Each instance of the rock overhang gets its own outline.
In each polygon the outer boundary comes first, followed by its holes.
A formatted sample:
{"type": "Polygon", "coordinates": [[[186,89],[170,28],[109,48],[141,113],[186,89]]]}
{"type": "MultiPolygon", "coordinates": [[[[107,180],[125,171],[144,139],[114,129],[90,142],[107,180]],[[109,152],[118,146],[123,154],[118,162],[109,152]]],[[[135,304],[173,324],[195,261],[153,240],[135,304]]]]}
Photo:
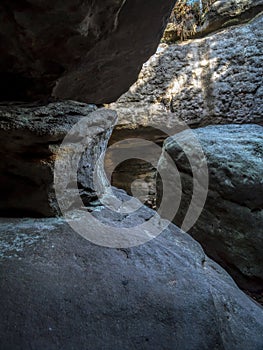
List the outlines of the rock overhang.
{"type": "Polygon", "coordinates": [[[1,34],[0,39],[1,56],[0,61],[0,100],[32,100],[45,99],[50,97],[75,100],[98,104],[112,102],[128,89],[136,80],[142,65],[156,50],[175,0],[125,0],[96,2],[89,0],[81,1],[75,0],[55,1],[24,0],[22,1],[2,1],[0,5],[1,10],[0,21],[1,34]]]}

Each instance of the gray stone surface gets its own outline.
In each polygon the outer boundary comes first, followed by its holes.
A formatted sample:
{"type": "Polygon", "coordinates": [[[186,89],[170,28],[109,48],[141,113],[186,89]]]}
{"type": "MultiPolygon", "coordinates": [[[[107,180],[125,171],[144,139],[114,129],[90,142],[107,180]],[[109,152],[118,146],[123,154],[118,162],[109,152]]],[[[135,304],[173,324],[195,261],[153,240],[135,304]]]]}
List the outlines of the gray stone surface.
{"type": "Polygon", "coordinates": [[[143,63],[155,52],[174,4],[176,0],[106,0],[102,1],[84,0],[45,1],[35,0],[17,0],[11,1],[5,0],[0,3],[0,47],[1,51],[0,66],[0,100],[32,100],[41,99],[51,96],[61,99],[69,99],[99,104],[114,101],[134,83],[143,63]]]}
{"type": "Polygon", "coordinates": [[[215,124],[238,123],[263,123],[262,114],[262,86],[263,66],[262,61],[263,43],[262,39],[263,17],[259,16],[249,23],[241,26],[227,28],[220,32],[201,39],[191,40],[180,44],[168,45],[162,44],[156,54],[144,65],[137,82],[115,103],[111,104],[111,108],[117,110],[119,117],[118,128],[135,129],[141,127],[147,127],[147,124],[166,125],[172,128],[178,123],[176,118],[180,118],[192,127],[215,124]]]}
{"type": "MultiPolygon", "coordinates": [[[[208,125],[235,123],[255,123],[263,125],[263,90],[262,86],[263,66],[262,58],[263,46],[263,17],[259,16],[252,21],[241,26],[231,27],[201,39],[191,40],[180,44],[168,45],[161,44],[156,54],[144,65],[137,82],[116,102],[109,106],[118,112],[118,125],[115,127],[110,144],[122,138],[138,137],[145,138],[160,145],[167,136],[159,128],[167,128],[168,134],[173,135],[178,127],[178,119],[183,121],[192,128],[208,125]]],[[[132,171],[125,165],[119,168],[114,177],[114,185],[119,186],[128,190],[128,185],[126,179],[146,176],[149,179],[154,178],[154,169],[133,161],[132,171]]],[[[151,179],[148,186],[152,190],[154,185],[151,179]]],[[[136,150],[136,140],[133,146],[136,150]]]]}
{"type": "Polygon", "coordinates": [[[83,119],[87,120],[87,128],[77,131],[76,141],[68,145],[68,151],[74,148],[76,142],[85,143],[85,151],[80,162],[78,172],[78,185],[86,201],[94,197],[93,172],[96,161],[106,146],[116,119],[116,113],[110,110],[99,109],[95,106],[71,101],[51,103],[47,105],[29,104],[0,104],[0,153],[1,157],[0,172],[0,190],[1,194],[0,205],[0,212],[10,216],[23,215],[52,216],[59,213],[54,191],[54,165],[58,152],[60,144],[70,129],[79,121],[83,119]]]}
{"type": "MultiPolygon", "coordinates": [[[[263,230],[263,127],[256,125],[228,125],[224,126],[210,126],[193,130],[199,141],[206,157],[209,173],[209,188],[207,200],[201,215],[189,233],[202,244],[207,254],[225,267],[242,287],[252,290],[262,289],[263,281],[263,242],[262,238],[263,230]]],[[[180,227],[185,216],[192,196],[193,181],[191,167],[182,149],[178,144],[178,139],[191,149],[190,131],[184,131],[176,136],[176,140],[172,137],[165,140],[164,151],[159,163],[159,169],[166,165],[167,153],[171,156],[180,172],[182,184],[182,198],[181,205],[174,221],[180,227]]],[[[173,178],[167,178],[171,188],[171,193],[175,191],[178,185],[173,178]]],[[[157,191],[161,194],[161,182],[158,180],[157,191]]],[[[194,150],[190,158],[194,158],[194,150]]],[[[201,164],[196,164],[197,169],[201,164]]]]}
{"type": "MultiPolygon", "coordinates": [[[[0,333],[2,349],[85,349],[162,349],[202,349],[261,350],[263,346],[263,308],[238,289],[230,276],[215,263],[206,257],[200,245],[189,236],[172,225],[156,239],[138,247],[123,249],[109,249],[92,244],[72,231],[62,219],[0,219],[1,242],[0,283],[1,294],[0,303],[1,312],[0,333]]],[[[102,207],[95,207],[94,212],[99,219],[120,229],[128,223],[131,228],[147,220],[155,213],[144,207],[137,213],[121,218],[102,207]]],[[[127,201],[127,196],[120,193],[119,197],[127,201]]]]}

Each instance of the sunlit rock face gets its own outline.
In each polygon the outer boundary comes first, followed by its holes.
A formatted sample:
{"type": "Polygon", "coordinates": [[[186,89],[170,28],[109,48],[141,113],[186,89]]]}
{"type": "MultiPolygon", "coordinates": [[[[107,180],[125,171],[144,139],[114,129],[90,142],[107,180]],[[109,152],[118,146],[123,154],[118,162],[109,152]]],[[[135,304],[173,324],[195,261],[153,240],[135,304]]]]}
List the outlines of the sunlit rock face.
{"type": "Polygon", "coordinates": [[[118,111],[119,117],[119,129],[123,124],[126,128],[146,126],[148,121],[172,126],[177,122],[176,118],[180,118],[193,127],[212,124],[239,123],[263,123],[262,108],[263,91],[262,86],[263,64],[263,44],[262,39],[263,29],[263,16],[259,16],[251,22],[242,26],[232,27],[202,39],[193,40],[173,45],[161,45],[158,51],[143,67],[138,80],[112,107],[118,111]]]}
{"type": "Polygon", "coordinates": [[[80,100],[97,104],[116,100],[136,80],[142,65],[155,51],[161,37],[175,0],[110,0],[102,1],[84,0],[45,1],[33,0],[19,0],[11,1],[3,0],[0,5],[0,47],[1,51],[0,66],[0,100],[21,100],[28,99],[33,100],[52,96],[64,99],[80,100]]]}
{"type": "MultiPolygon", "coordinates": [[[[160,145],[167,136],[158,129],[166,127],[171,135],[178,126],[180,119],[192,128],[214,124],[243,123],[252,123],[263,124],[263,90],[262,86],[263,66],[263,16],[259,15],[250,22],[239,26],[230,27],[202,39],[191,40],[178,44],[168,45],[162,44],[155,55],[144,65],[138,80],[127,93],[120,97],[118,101],[109,106],[118,111],[119,121],[112,135],[111,144],[121,138],[140,137],[148,139],[160,145]]],[[[145,170],[138,161],[137,168],[133,166],[133,178],[143,177],[143,172],[149,179],[149,172],[154,171],[150,166],[145,170]]],[[[126,163],[118,171],[122,171],[123,187],[127,190],[128,185],[126,180],[132,175],[128,167],[126,163]]],[[[116,173],[113,184],[120,185],[119,177],[116,173]]],[[[154,188],[151,183],[148,188],[154,188]]]]}
{"type": "MultiPolygon", "coordinates": [[[[108,109],[99,109],[95,106],[71,101],[39,105],[35,103],[0,104],[0,154],[1,158],[0,169],[0,189],[1,193],[0,206],[0,215],[17,216],[55,216],[61,213],[56,199],[54,185],[54,169],[56,160],[61,157],[60,146],[64,138],[74,125],[81,121],[85,121],[85,128],[76,129],[75,135],[71,142],[67,141],[65,151],[73,156],[65,159],[65,166],[69,160],[73,164],[75,156],[83,151],[80,162],[76,167],[77,178],[79,191],[86,203],[96,198],[93,176],[95,165],[102,152],[106,149],[107,143],[116,120],[116,113],[108,109]]],[[[71,203],[71,195],[74,185],[74,174],[68,174],[68,191],[63,202],[68,201],[68,207],[71,203]]]]}

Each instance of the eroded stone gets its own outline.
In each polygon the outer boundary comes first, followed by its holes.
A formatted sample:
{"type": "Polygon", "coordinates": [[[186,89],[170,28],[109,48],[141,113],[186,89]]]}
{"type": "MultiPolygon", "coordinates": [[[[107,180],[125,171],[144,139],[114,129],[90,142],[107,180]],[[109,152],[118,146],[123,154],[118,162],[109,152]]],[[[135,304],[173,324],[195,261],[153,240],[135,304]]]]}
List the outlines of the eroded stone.
{"type": "MultiPolygon", "coordinates": [[[[94,166],[102,152],[106,149],[107,143],[116,120],[116,113],[110,110],[100,109],[93,105],[88,105],[71,101],[52,103],[47,105],[27,104],[0,105],[0,152],[1,156],[0,173],[0,189],[1,193],[0,212],[5,215],[18,216],[22,215],[45,216],[52,216],[60,213],[55,196],[54,183],[54,166],[61,142],[73,126],[81,120],[86,119],[86,128],[77,131],[74,142],[68,144],[68,152],[78,152],[74,148],[77,144],[84,145],[85,151],[78,166],[78,183],[79,189],[87,202],[92,198],[96,197],[93,181],[94,166]]],[[[69,186],[72,186],[69,179],[69,186]]]]}

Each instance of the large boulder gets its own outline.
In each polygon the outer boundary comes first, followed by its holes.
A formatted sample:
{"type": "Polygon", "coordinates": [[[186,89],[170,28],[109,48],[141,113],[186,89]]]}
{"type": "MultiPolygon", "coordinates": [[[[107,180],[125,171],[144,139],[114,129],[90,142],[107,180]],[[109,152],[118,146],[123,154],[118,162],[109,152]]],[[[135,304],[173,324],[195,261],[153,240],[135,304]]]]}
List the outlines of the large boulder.
{"type": "Polygon", "coordinates": [[[99,104],[114,101],[135,82],[142,65],[155,51],[161,37],[174,4],[176,0],[113,0],[99,1],[87,0],[83,1],[77,0],[53,1],[25,0],[5,1],[0,3],[0,46],[1,50],[0,67],[0,100],[32,100],[41,99],[51,96],[63,99],[70,99],[99,104]]]}
{"type": "MultiPolygon", "coordinates": [[[[168,349],[202,349],[261,350],[263,346],[263,308],[240,291],[227,273],[205,255],[200,245],[189,236],[172,225],[161,234],[158,238],[138,247],[119,249],[96,246],[72,231],[63,219],[1,219],[0,231],[1,243],[0,283],[1,293],[0,304],[1,312],[0,335],[2,349],[83,349],[88,347],[94,349],[168,349]]],[[[119,228],[130,226],[132,236],[136,226],[148,221],[154,215],[153,211],[144,207],[132,214],[126,215],[121,219],[102,206],[94,208],[94,215],[103,222],[119,228]]],[[[96,226],[88,228],[96,235],[102,234],[96,226]]],[[[123,201],[129,199],[126,195],[118,194],[123,201]]],[[[161,222],[157,220],[154,225],[156,229],[161,222]]],[[[74,220],[78,220],[78,213],[74,213],[74,220]]]]}
{"type": "MultiPolygon", "coordinates": [[[[263,248],[262,232],[263,222],[263,182],[262,178],[263,168],[263,127],[255,125],[228,125],[224,126],[210,126],[192,131],[187,130],[167,139],[164,144],[164,150],[158,166],[159,170],[167,165],[166,158],[171,155],[180,173],[182,184],[182,202],[173,222],[180,226],[184,219],[192,198],[193,181],[197,181],[202,185],[203,177],[193,179],[192,168],[188,159],[197,159],[192,164],[197,174],[202,165],[198,160],[195,148],[191,141],[192,132],[198,140],[206,157],[209,174],[209,189],[206,203],[199,218],[190,231],[191,235],[202,244],[207,254],[227,269],[241,286],[253,291],[262,289],[263,275],[263,258],[262,254],[263,248]],[[190,149],[187,159],[181,145],[190,149]]],[[[168,176],[166,180],[173,193],[178,188],[178,184],[173,178],[168,176]]],[[[161,194],[161,182],[159,178],[158,187],[159,198],[161,194]]]]}
{"type": "Polygon", "coordinates": [[[113,127],[116,121],[116,113],[108,109],[99,109],[95,106],[71,101],[51,103],[47,105],[30,104],[26,103],[22,104],[0,104],[0,154],[1,158],[0,169],[0,190],[1,194],[0,205],[0,214],[5,215],[18,216],[22,215],[39,216],[53,216],[60,213],[55,196],[54,183],[54,167],[60,145],[67,134],[75,124],[82,120],[86,122],[86,126],[78,130],[75,140],[68,144],[68,151],[77,153],[76,144],[84,145],[82,157],[78,167],[78,187],[87,201],[96,197],[93,181],[93,174],[95,165],[101,154],[106,148],[113,127]]]}

